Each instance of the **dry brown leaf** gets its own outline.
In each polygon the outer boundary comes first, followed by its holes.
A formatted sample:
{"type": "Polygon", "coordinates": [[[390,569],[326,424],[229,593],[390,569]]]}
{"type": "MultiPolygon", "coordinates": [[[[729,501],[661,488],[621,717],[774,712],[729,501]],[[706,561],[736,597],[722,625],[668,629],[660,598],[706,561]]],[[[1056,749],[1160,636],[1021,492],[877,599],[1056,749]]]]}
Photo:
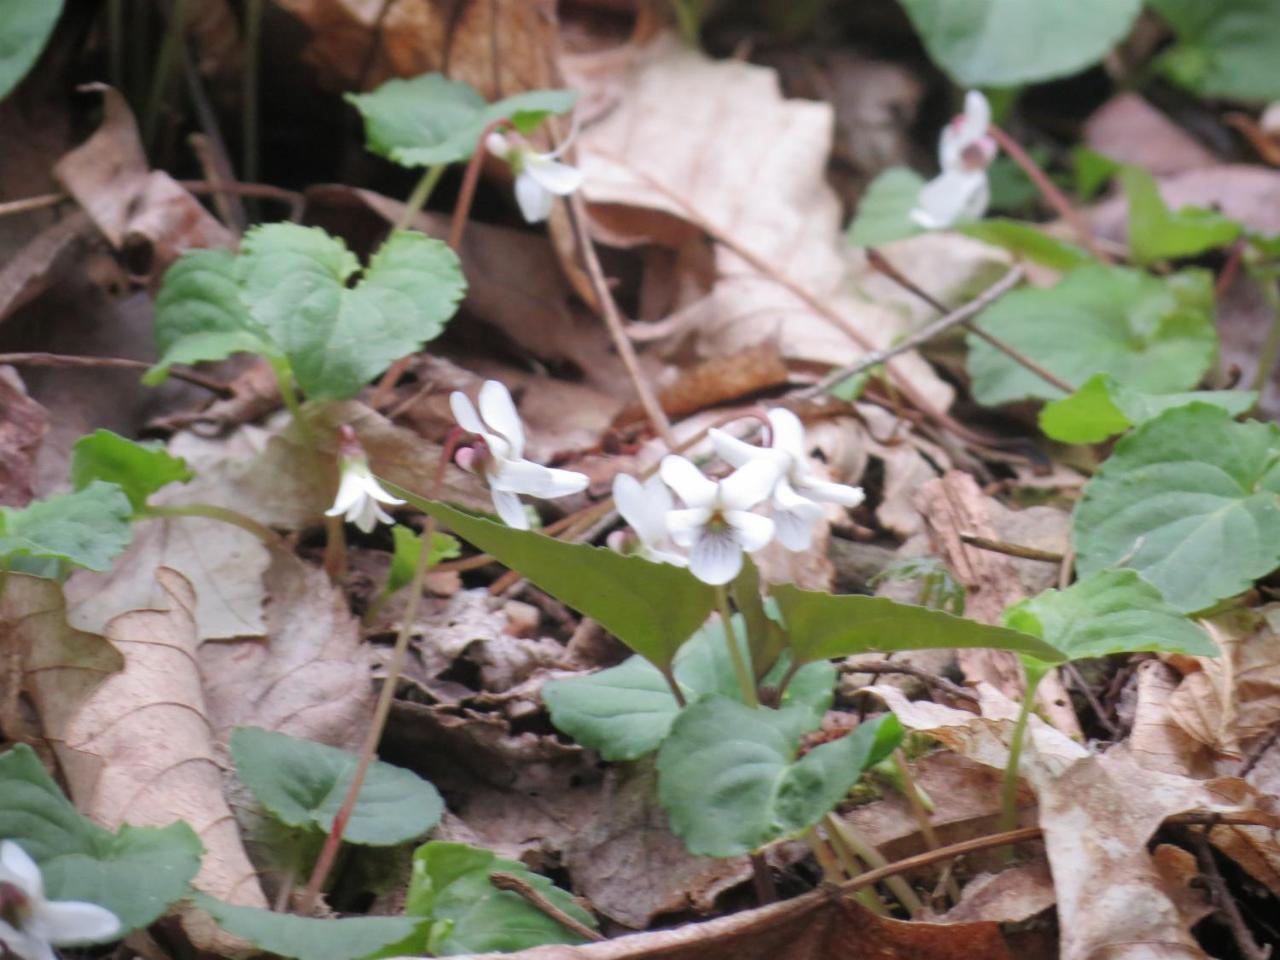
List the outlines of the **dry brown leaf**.
{"type": "Polygon", "coordinates": [[[1272,730],[1280,720],[1280,639],[1266,618],[1278,608],[1274,606],[1230,611],[1201,622],[1222,651],[1221,657],[1195,658],[1200,668],[1188,674],[1171,697],[1169,705],[1171,719],[1197,741],[1228,757],[1240,758],[1243,752],[1243,744],[1272,730]]]}
{"type": "Polygon", "coordinates": [[[1120,163],[1141,166],[1158,177],[1216,165],[1218,161],[1215,155],[1137,93],[1126,91],[1117,94],[1095,111],[1084,124],[1084,142],[1094,150],[1120,163]]]}
{"type": "MultiPolygon", "coordinates": [[[[203,640],[264,636],[266,627],[262,608],[266,599],[262,579],[270,561],[268,550],[253,534],[224,522],[193,517],[137,521],[133,542],[108,572],[76,571],[66,584],[71,623],[82,630],[101,631],[110,619],[127,611],[166,605],[168,596],[156,574],[161,567],[179,572],[191,585],[195,594],[195,615],[197,638],[203,640]]],[[[158,495],[151,502],[163,502],[158,495]]]]}
{"type": "MultiPolygon", "coordinates": [[[[683,310],[684,325],[703,357],[723,356],[774,339],[784,357],[827,366],[849,362],[873,347],[885,347],[906,330],[897,314],[842,289],[847,271],[838,200],[824,178],[832,132],[832,111],[827,104],[782,98],[774,71],[736,61],[713,61],[666,35],[638,53],[620,102],[597,123],[585,128],[577,146],[595,233],[605,242],[626,247],[655,242],[678,250],[704,221],[749,250],[837,312],[858,334],[859,342],[723,246],[714,251],[718,281],[700,302],[683,310]]],[[[953,393],[918,356],[907,355],[893,365],[934,406],[946,408],[953,393]]],[[[598,74],[575,74],[574,58],[561,59],[573,85],[588,90],[604,81],[598,74]]]]}
{"type": "Polygon", "coordinates": [[[1139,664],[1136,671],[1137,696],[1130,735],[1125,742],[1125,749],[1145,768],[1166,773],[1197,777],[1212,775],[1213,770],[1210,752],[1187,733],[1173,718],[1171,708],[1173,695],[1179,684],[1179,674],[1167,664],[1153,659],[1139,664]]]}
{"type": "Polygon", "coordinates": [[[28,241],[17,254],[9,258],[0,269],[0,321],[46,290],[61,267],[71,258],[72,254],[82,250],[82,241],[93,233],[92,220],[80,210],[43,229],[28,241]]]}
{"type": "Polygon", "coordinates": [[[270,599],[267,609],[266,638],[202,644],[197,655],[204,678],[208,718],[219,742],[225,743],[232,727],[243,725],[255,726],[343,748],[356,749],[363,739],[371,716],[373,697],[370,658],[344,596],[322,572],[289,555],[276,554],[263,582],[270,599]]]}
{"type": "MultiPolygon", "coordinates": [[[[1234,860],[1255,879],[1269,888],[1273,894],[1280,896],[1280,844],[1275,831],[1263,826],[1217,825],[1210,830],[1210,839],[1217,848],[1234,860]]],[[[1271,804],[1273,811],[1280,793],[1280,750],[1275,739],[1271,739],[1270,743],[1258,745],[1264,747],[1246,776],[1246,782],[1271,804]]]]}
{"type": "Polygon", "coordinates": [[[946,924],[900,921],[878,917],[853,901],[821,890],[778,904],[676,929],[637,934],[586,946],[543,946],[515,953],[474,955],[476,960],[504,957],[510,960],[905,960],[1013,960],[995,922],[946,924]]]}
{"type": "Polygon", "coordinates": [[[1053,906],[1056,901],[1051,874],[1045,862],[1012,867],[999,872],[980,875],[965,883],[959,903],[936,918],[940,922],[948,923],[982,921],[991,921],[1001,923],[1018,923],[1029,919],[1053,906]]]}
{"type": "Polygon", "coordinates": [[[131,271],[146,276],[160,275],[184,250],[195,247],[234,247],[235,236],[211,216],[198,201],[166,173],[150,170],[131,109],[119,92],[103,84],[91,84],[83,89],[102,92],[104,109],[103,123],[87,141],[64,156],[55,167],[54,173],[70,194],[76,199],[115,249],[127,253],[131,271]]]}
{"type": "Polygon", "coordinates": [[[181,818],[192,826],[206,849],[195,886],[206,893],[237,904],[266,907],[265,899],[243,847],[235,820],[222,794],[222,774],[203,690],[193,615],[195,599],[189,584],[173,571],[162,570],[157,574],[167,595],[166,609],[134,610],[108,623],[105,637],[123,657],[123,669],[103,679],[75,709],[68,711],[59,670],[39,670],[33,679],[46,730],[62,763],[72,799],[83,812],[112,829],[127,821],[136,825],[165,825],[181,818]]]}
{"type": "Polygon", "coordinates": [[[280,5],[309,26],[312,40],[302,56],[332,86],[339,89],[372,88],[390,76],[410,77],[436,70],[476,87],[489,101],[523,90],[554,87],[552,52],[555,41],[554,4],[543,0],[404,0],[384,4],[353,0],[279,0],[280,5]]]}
{"type": "Polygon", "coordinates": [[[40,404],[28,396],[20,378],[12,367],[0,367],[0,504],[12,507],[23,507],[32,499],[36,455],[48,427],[48,413],[40,404]]]}

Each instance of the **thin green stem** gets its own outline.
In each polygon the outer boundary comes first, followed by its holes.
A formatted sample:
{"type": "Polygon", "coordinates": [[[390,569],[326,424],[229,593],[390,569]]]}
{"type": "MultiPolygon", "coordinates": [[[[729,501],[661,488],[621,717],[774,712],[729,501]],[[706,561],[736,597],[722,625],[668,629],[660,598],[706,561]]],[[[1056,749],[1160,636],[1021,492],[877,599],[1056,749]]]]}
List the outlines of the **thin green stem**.
{"type": "Polygon", "coordinates": [[[448,166],[444,162],[427,168],[415,187],[407,201],[404,211],[393,229],[397,231],[410,229],[418,214],[423,210],[433,191],[448,166]]]}
{"type": "Polygon", "coordinates": [[[1024,670],[1026,674],[1026,692],[1012,734],[1009,757],[1004,774],[1001,796],[1001,815],[998,829],[1005,833],[1013,828],[1017,820],[1017,800],[1020,758],[1038,684],[1048,671],[1047,665],[1033,665],[1028,661],[1024,661],[1024,670]]]}
{"type": "Polygon", "coordinates": [[[187,19],[188,0],[173,0],[170,6],[167,27],[154,70],[144,118],[143,131],[144,146],[149,153],[154,149],[160,116],[168,90],[174,67],[177,62],[187,19]]]}
{"type": "Polygon", "coordinates": [[[662,671],[663,677],[672,693],[678,707],[682,709],[687,705],[687,700],[682,691],[672,669],[668,668],[662,671]]]}
{"type": "MultiPolygon", "coordinates": [[[[824,819],[824,826],[830,836],[839,838],[839,842],[847,846],[851,852],[874,869],[882,868],[888,865],[888,860],[851,825],[833,813],[828,813],[824,819]]],[[[912,917],[919,916],[924,909],[924,904],[911,886],[900,875],[886,879],[886,884],[912,917]]]]}
{"type": "Polygon", "coordinates": [[[727,587],[722,585],[716,588],[717,605],[725,633],[725,639],[744,703],[753,708],[760,705],[753,676],[739,647],[733,626],[727,587]]]}
{"type": "Polygon", "coordinates": [[[407,601],[393,651],[370,725],[352,779],[298,906],[298,912],[303,916],[310,916],[336,859],[344,832],[383,734],[393,701],[398,680],[402,672],[422,593],[425,577],[430,567],[431,547],[436,529],[435,517],[428,516],[421,538],[422,544],[416,563],[407,601]]]}
{"type": "Polygon", "coordinates": [[[257,182],[259,178],[260,143],[259,107],[261,30],[265,4],[264,0],[247,0],[245,11],[245,59],[242,83],[242,166],[240,179],[247,182],[257,182]]]}
{"type": "Polygon", "coordinates": [[[141,515],[158,518],[193,517],[217,520],[237,527],[255,536],[271,549],[288,549],[288,545],[279,534],[250,517],[233,509],[205,503],[189,503],[174,505],[147,505],[140,511],[141,515]]]}
{"type": "MultiPolygon", "coordinates": [[[[865,868],[851,849],[841,841],[839,836],[828,829],[826,838],[845,875],[851,879],[865,872],[865,868]]],[[[868,909],[880,916],[888,916],[889,911],[873,887],[867,886],[856,891],[852,896],[868,909]]]]}

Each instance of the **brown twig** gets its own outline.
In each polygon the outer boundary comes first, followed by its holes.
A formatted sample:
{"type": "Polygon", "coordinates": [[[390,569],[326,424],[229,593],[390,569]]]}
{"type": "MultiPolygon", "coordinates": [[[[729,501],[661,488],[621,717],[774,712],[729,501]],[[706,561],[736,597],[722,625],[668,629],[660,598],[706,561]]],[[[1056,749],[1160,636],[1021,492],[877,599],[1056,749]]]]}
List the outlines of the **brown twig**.
{"type": "Polygon", "coordinates": [[[1089,684],[1074,663],[1068,662],[1061,665],[1061,670],[1071,679],[1073,684],[1085,697],[1094,713],[1096,719],[1104,728],[1113,741],[1119,739],[1120,733],[1119,729],[1111,719],[1089,684]]]}
{"type": "MultiPolygon", "coordinates": [[[[305,203],[303,194],[267,184],[230,181],[220,182],[205,180],[178,180],[178,185],[195,194],[222,193],[276,200],[289,204],[291,208],[291,220],[299,220],[305,203]]],[[[67,193],[50,193],[21,199],[0,204],[0,217],[53,206],[74,199],[67,193]]]]}
{"type": "MultiPolygon", "coordinates": [[[[38,352],[0,354],[0,364],[62,368],[113,368],[145,371],[151,369],[153,363],[123,358],[77,356],[38,352]]],[[[223,397],[230,397],[233,393],[229,386],[195,372],[170,367],[170,376],[201,387],[223,397]]]]}
{"type": "MultiPolygon", "coordinates": [[[[967,314],[958,324],[1045,381],[1070,395],[1076,388],[1003,340],[994,336],[973,322],[973,314],[967,314]]],[[[943,304],[900,271],[878,251],[873,248],[867,248],[866,255],[873,268],[944,315],[944,319],[950,315],[943,304]]]]}
{"type": "Polygon", "coordinates": [[[1087,223],[1067,198],[1014,138],[993,123],[989,128],[989,134],[1038,188],[1047,201],[1071,227],[1084,247],[1096,258],[1105,263],[1113,262],[1109,254],[1098,245],[1087,223]]]}
{"type": "Polygon", "coordinates": [[[1214,825],[1210,824],[1206,829],[1198,830],[1187,829],[1186,833],[1189,838],[1202,873],[1210,892],[1212,901],[1234,940],[1241,957],[1245,960],[1268,960],[1272,955],[1271,947],[1258,947],[1218,866],[1207,835],[1214,825]]]}
{"type": "Polygon", "coordinates": [[[969,533],[961,532],[958,537],[963,543],[981,549],[1014,557],[1024,559],[1055,564],[1062,564],[1063,554],[1006,542],[994,540],[969,533]]]}
{"type": "Polygon", "coordinates": [[[922,328],[902,342],[888,349],[873,352],[846,366],[825,376],[816,383],[794,394],[797,399],[811,399],[855,375],[879,365],[897,355],[912,350],[957,325],[968,325],[974,316],[1021,282],[1025,274],[1021,267],[1015,266],[998,281],[973,300],[952,311],[942,310],[944,316],[922,328]]]}
{"type": "Polygon", "coordinates": [[[766,856],[760,850],[750,853],[750,860],[753,872],[753,886],[756,896],[758,905],[763,906],[779,901],[778,892],[766,856]]]}
{"type": "Polygon", "coordinates": [[[12,215],[56,205],[62,202],[71,200],[70,195],[63,193],[52,193],[25,198],[4,203],[0,203],[0,217],[12,215]]]}
{"type": "Polygon", "coordinates": [[[449,246],[456,252],[460,252],[460,246],[473,201],[486,151],[486,141],[490,133],[494,132],[501,126],[510,125],[510,121],[506,117],[496,119],[487,124],[478,137],[476,147],[473,151],[466,168],[453,214],[448,241],[449,246]]]}
{"type": "Polygon", "coordinates": [[[497,889],[515,893],[548,917],[587,940],[598,942],[604,941],[606,937],[562,910],[548,898],[522,878],[515,874],[501,871],[495,871],[489,875],[489,881],[497,889]]]}
{"type": "Polygon", "coordinates": [[[944,678],[939,677],[911,664],[890,661],[879,663],[845,663],[840,665],[839,670],[846,674],[866,673],[872,675],[899,674],[915,677],[927,685],[952,697],[976,704],[980,702],[979,697],[972,692],[944,678]]]}

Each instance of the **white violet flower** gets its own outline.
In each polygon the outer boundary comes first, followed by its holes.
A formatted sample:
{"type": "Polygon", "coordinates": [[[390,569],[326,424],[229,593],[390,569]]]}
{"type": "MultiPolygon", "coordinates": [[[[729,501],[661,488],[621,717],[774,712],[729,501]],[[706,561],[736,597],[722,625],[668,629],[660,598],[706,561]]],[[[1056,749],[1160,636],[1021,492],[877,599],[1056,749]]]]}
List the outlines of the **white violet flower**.
{"type": "Polygon", "coordinates": [[[649,560],[687,567],[688,559],[672,550],[666,517],[675,508],[671,493],[657,474],[643,483],[628,474],[617,474],[613,484],[613,499],[618,512],[635,533],[639,546],[639,554],[649,560]]]}
{"type": "Polygon", "coordinates": [[[522,214],[528,223],[538,223],[549,218],[555,196],[566,196],[581,188],[584,174],[578,169],[557,159],[569,144],[569,140],[553,153],[543,153],[533,150],[519,134],[494,131],[485,140],[486,150],[509,165],[515,177],[515,195],[522,214]]]}
{"type": "Polygon", "coordinates": [[[964,113],[956,117],[942,132],[939,143],[939,158],[941,173],[922,188],[910,217],[925,229],[937,229],[949,227],[959,222],[977,220],[986,212],[990,197],[987,170],[998,150],[996,142],[987,134],[991,121],[991,108],[985,96],[977,91],[970,91],[966,96],[964,113]]]}
{"type": "Polygon", "coordinates": [[[489,486],[496,512],[507,525],[517,529],[529,529],[529,523],[518,493],[541,498],[553,498],[576,493],[586,488],[589,479],[581,473],[539,465],[523,458],[525,439],[524,429],[510,394],[501,382],[490,380],[484,383],[479,393],[479,414],[466,394],[455,390],[450,396],[451,408],[459,425],[479,440],[477,445],[459,450],[456,460],[459,466],[484,477],[489,486]]]}
{"type": "Polygon", "coordinates": [[[50,901],[45,898],[42,875],[38,866],[18,843],[5,839],[0,845],[0,954],[14,956],[23,960],[57,960],[53,947],[109,940],[122,932],[119,919],[109,910],[93,903],[77,901],[50,901]]]}
{"type": "Polygon", "coordinates": [[[668,455],[663,459],[660,470],[661,479],[683,500],[685,507],[667,513],[667,529],[675,543],[690,550],[689,569],[698,579],[713,585],[721,585],[733,580],[741,569],[743,551],[753,552],[765,546],[773,537],[775,526],[772,520],[751,512],[751,508],[769,496],[778,479],[777,467],[772,463],[758,459],[750,462],[720,482],[709,479],[690,461],[680,455],[668,455]]]}
{"type": "Polygon", "coordinates": [[[382,509],[382,505],[394,506],[404,504],[404,500],[394,497],[383,488],[371,472],[367,456],[351,428],[344,425],[342,429],[341,478],[333,506],[325,512],[328,517],[342,515],[364,533],[370,533],[378,522],[393,524],[393,518],[382,509]]]}
{"type": "Polygon", "coordinates": [[[803,424],[795,414],[783,408],[774,408],[767,413],[770,429],[770,444],[766,447],[754,446],[715,428],[709,432],[718,455],[731,465],[739,468],[753,461],[768,462],[777,471],[778,479],[771,496],[777,539],[786,548],[793,551],[805,550],[810,546],[814,524],[824,513],[821,503],[835,503],[847,508],[857,507],[866,497],[860,487],[825,481],[814,475],[806,450],[803,424]]]}

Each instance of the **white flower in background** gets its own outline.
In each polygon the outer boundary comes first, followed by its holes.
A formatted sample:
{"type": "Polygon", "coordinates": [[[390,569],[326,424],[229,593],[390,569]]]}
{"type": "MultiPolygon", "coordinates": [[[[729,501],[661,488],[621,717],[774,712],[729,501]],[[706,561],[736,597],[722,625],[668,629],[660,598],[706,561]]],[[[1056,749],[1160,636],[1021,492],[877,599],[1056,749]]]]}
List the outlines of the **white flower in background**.
{"type": "Polygon", "coordinates": [[[23,960],[56,960],[54,946],[104,941],[121,934],[121,922],[111,911],[92,903],[76,901],[49,901],[45,899],[42,876],[39,867],[15,841],[0,841],[0,956],[11,954],[23,960]]]}
{"type": "Polygon", "coordinates": [[[382,505],[394,506],[404,504],[404,500],[394,497],[383,488],[371,472],[366,454],[350,427],[344,425],[341,429],[341,478],[333,506],[325,512],[327,516],[344,515],[346,520],[365,533],[371,532],[378,522],[392,524],[395,520],[382,509],[382,505]]]}
{"type": "Polygon", "coordinates": [[[769,496],[778,479],[777,466],[760,458],[748,463],[723,480],[716,482],[704,476],[692,462],[678,455],[668,455],[661,462],[660,477],[683,501],[685,508],[669,511],[666,520],[667,530],[676,544],[689,549],[689,569],[700,580],[713,585],[721,585],[733,580],[741,569],[743,551],[753,552],[765,546],[773,537],[775,526],[772,520],[751,512],[751,508],[769,496]]]}
{"type": "Polygon", "coordinates": [[[584,174],[578,169],[557,159],[569,144],[568,140],[556,151],[549,153],[536,152],[519,134],[494,131],[486,139],[486,150],[509,165],[515,177],[515,196],[526,222],[536,223],[546,220],[550,214],[555,196],[567,196],[581,187],[584,174]]]}
{"type": "Polygon", "coordinates": [[[768,447],[754,446],[715,428],[709,432],[718,455],[732,466],[741,467],[753,461],[770,463],[778,473],[778,479],[771,496],[777,538],[789,551],[807,550],[811,543],[813,526],[825,513],[820,503],[835,503],[847,508],[857,507],[866,497],[861,488],[822,480],[814,474],[806,451],[803,424],[795,414],[786,409],[774,408],[767,413],[770,426],[770,442],[768,447]]]}
{"type": "Polygon", "coordinates": [[[991,122],[991,108],[985,96],[977,91],[970,91],[966,96],[964,113],[956,117],[942,132],[939,144],[939,159],[941,173],[922,188],[911,216],[916,223],[927,229],[947,228],[957,223],[979,219],[985,213],[990,199],[987,168],[995,157],[999,147],[987,132],[991,122]]]}
{"type": "Polygon", "coordinates": [[[657,474],[643,483],[628,474],[617,474],[613,484],[613,498],[618,512],[636,534],[640,555],[655,562],[663,562],[679,566],[687,566],[689,560],[672,550],[666,518],[675,506],[670,492],[657,474]]]}
{"type": "Polygon", "coordinates": [[[507,525],[517,529],[529,529],[529,522],[518,493],[541,498],[554,498],[579,492],[587,486],[588,478],[581,473],[539,465],[523,458],[525,439],[524,429],[510,394],[502,383],[490,379],[484,383],[479,394],[479,414],[464,392],[454,391],[450,396],[451,409],[460,426],[481,440],[476,446],[459,450],[456,460],[459,466],[484,477],[489,486],[496,512],[507,525]]]}

